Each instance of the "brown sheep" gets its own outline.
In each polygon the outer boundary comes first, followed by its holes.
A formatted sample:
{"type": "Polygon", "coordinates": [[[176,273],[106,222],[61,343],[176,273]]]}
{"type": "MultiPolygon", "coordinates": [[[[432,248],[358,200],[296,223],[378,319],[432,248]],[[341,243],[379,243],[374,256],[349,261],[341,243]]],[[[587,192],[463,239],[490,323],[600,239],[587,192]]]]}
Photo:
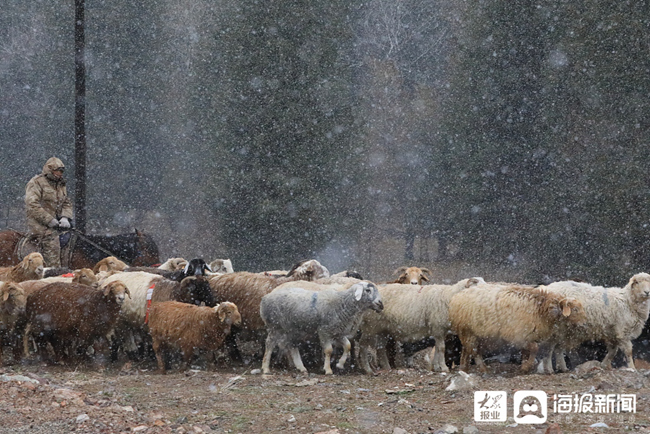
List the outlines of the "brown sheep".
{"type": "MultiPolygon", "coordinates": [[[[56,282],[64,282],[69,283],[73,282],[95,287],[98,287],[98,279],[91,269],[87,268],[83,268],[79,270],[75,270],[71,277],[67,274],[60,275],[36,280],[30,280],[18,283],[24,291],[25,297],[39,289],[56,282]]],[[[24,331],[26,318],[25,319],[16,330],[17,340],[25,339],[22,335],[24,331]]],[[[23,350],[25,357],[29,357],[29,350],[27,346],[23,350]]]]}
{"type": "Polygon", "coordinates": [[[419,285],[422,285],[430,280],[427,276],[432,274],[430,270],[426,268],[410,267],[403,266],[395,270],[393,274],[399,275],[397,279],[388,283],[419,285]]]}
{"type": "Polygon", "coordinates": [[[31,335],[35,341],[40,352],[44,356],[48,342],[52,345],[57,361],[62,360],[66,348],[74,344],[74,348],[70,348],[70,356],[74,357],[77,348],[87,348],[96,340],[105,338],[113,329],[126,296],[130,296],[129,291],[122,282],[115,281],[100,289],[77,283],[56,282],[37,290],[27,297],[26,310],[28,326],[25,336],[31,335]]]}
{"type": "Polygon", "coordinates": [[[42,254],[35,252],[28,255],[19,263],[12,267],[4,267],[0,268],[0,281],[22,282],[28,280],[40,279],[43,277],[44,269],[44,260],[42,254]]]}
{"type": "Polygon", "coordinates": [[[24,291],[17,283],[10,282],[0,283],[0,366],[2,363],[2,344],[6,342],[13,347],[13,351],[15,362],[21,359],[21,347],[19,344],[18,334],[16,329],[24,327],[24,323],[26,299],[24,291]]]}
{"type": "Polygon", "coordinates": [[[96,274],[102,272],[106,273],[116,271],[122,271],[129,267],[128,265],[114,256],[109,256],[102,259],[96,263],[92,271],[96,274]]]}
{"type": "Polygon", "coordinates": [[[210,307],[216,304],[209,282],[202,276],[188,276],[180,282],[170,280],[155,274],[139,271],[137,272],[124,272],[110,276],[102,282],[102,286],[112,281],[121,281],[129,288],[131,297],[126,301],[122,307],[113,337],[112,360],[116,361],[118,357],[118,352],[121,347],[132,358],[137,358],[138,346],[135,341],[142,340],[148,349],[148,314],[151,303],[174,300],[196,304],[204,303],[210,307]]]}
{"type": "Polygon", "coordinates": [[[222,346],[231,329],[231,325],[240,325],[241,317],[235,304],[228,302],[224,302],[214,307],[202,307],[174,301],[153,303],[150,311],[149,328],[158,364],[159,370],[163,375],[166,371],[166,357],[172,349],[180,350],[186,369],[190,368],[190,363],[196,351],[200,350],[214,352],[222,346]]]}
{"type": "Polygon", "coordinates": [[[449,318],[452,330],[456,332],[463,346],[461,357],[461,370],[466,371],[469,367],[470,358],[474,356],[477,367],[483,372],[487,371],[482,359],[481,346],[488,342],[505,342],[523,350],[521,371],[528,374],[533,368],[539,343],[550,341],[558,325],[573,327],[585,321],[585,310],[579,301],[542,289],[520,285],[487,283],[477,285],[460,292],[453,296],[449,304],[449,318]]]}

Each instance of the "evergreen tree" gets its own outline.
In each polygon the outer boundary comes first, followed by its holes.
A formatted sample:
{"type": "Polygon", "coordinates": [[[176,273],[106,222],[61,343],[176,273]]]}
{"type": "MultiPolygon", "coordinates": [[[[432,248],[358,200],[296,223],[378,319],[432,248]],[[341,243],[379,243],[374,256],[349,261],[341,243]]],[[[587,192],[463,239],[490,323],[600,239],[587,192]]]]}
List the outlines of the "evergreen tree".
{"type": "Polygon", "coordinates": [[[74,101],[70,96],[70,89],[74,89],[74,48],[73,44],[74,10],[71,4],[20,2],[14,0],[3,3],[3,12],[0,17],[0,125],[0,146],[5,169],[3,181],[0,185],[0,197],[5,208],[22,207],[25,183],[40,171],[47,158],[55,155],[64,160],[69,168],[73,168],[74,114],[74,101]]]}
{"type": "Polygon", "coordinates": [[[223,225],[223,232],[231,257],[244,269],[287,267],[298,260],[317,256],[327,250],[340,251],[344,257],[365,220],[362,204],[364,193],[358,186],[365,175],[359,160],[360,149],[355,143],[356,131],[353,93],[351,87],[353,76],[349,52],[351,4],[343,1],[321,2],[296,1],[282,2],[242,1],[237,15],[231,17],[229,27],[218,38],[224,52],[222,57],[228,109],[223,115],[223,134],[219,139],[220,151],[217,164],[220,170],[215,173],[215,190],[222,192],[214,210],[223,225]]]}

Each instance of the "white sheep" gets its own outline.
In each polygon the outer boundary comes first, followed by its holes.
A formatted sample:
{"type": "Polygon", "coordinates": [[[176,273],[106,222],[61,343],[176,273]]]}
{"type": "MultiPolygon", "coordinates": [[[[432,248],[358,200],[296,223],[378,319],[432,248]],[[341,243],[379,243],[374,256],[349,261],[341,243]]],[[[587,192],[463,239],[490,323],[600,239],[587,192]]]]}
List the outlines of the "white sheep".
{"type": "Polygon", "coordinates": [[[543,367],[546,372],[552,372],[552,363],[553,347],[555,347],[556,363],[559,371],[567,371],[564,355],[565,350],[574,348],[585,341],[604,341],[607,347],[607,353],[601,364],[603,368],[610,369],[612,360],[619,349],[624,353],[629,368],[635,369],[632,352],[633,347],[631,341],[640,335],[649,316],[650,302],[650,275],[646,273],[640,273],[631,277],[627,285],[623,288],[613,287],[608,288],[570,281],[556,282],[544,287],[546,290],[579,300],[585,309],[586,319],[582,326],[563,328],[558,331],[555,341],[551,343],[551,350],[544,360],[543,367]]]}
{"type": "Polygon", "coordinates": [[[568,327],[584,322],[585,316],[584,310],[580,302],[543,289],[527,286],[508,284],[480,284],[460,292],[453,296],[449,304],[449,317],[452,329],[458,336],[463,346],[460,369],[467,372],[472,354],[477,366],[482,372],[487,372],[481,353],[481,345],[487,342],[503,341],[523,350],[521,371],[525,373],[530,372],[533,368],[539,344],[550,340],[558,324],[566,323],[568,327]]]}
{"type": "MultiPolygon", "coordinates": [[[[318,279],[315,281],[305,281],[303,280],[298,283],[294,281],[284,283],[276,287],[272,292],[294,287],[299,284],[300,287],[307,290],[316,291],[330,290],[339,291],[343,291],[347,290],[353,285],[362,281],[361,279],[333,275],[333,276],[318,279]]],[[[318,357],[320,353],[310,342],[306,342],[299,347],[303,352],[303,356],[306,356],[309,361],[315,363],[323,358],[318,357]]],[[[290,354],[286,353],[288,364],[291,364],[292,358],[290,354]]],[[[353,345],[353,349],[358,348],[358,345],[353,345]]],[[[357,330],[352,332],[356,337],[357,330]]],[[[356,351],[354,351],[353,356],[356,355],[356,351]]],[[[353,340],[353,344],[357,342],[353,340]]],[[[351,360],[354,364],[354,359],[351,360]]]]}
{"type": "Polygon", "coordinates": [[[386,352],[387,337],[391,336],[398,342],[414,342],[430,337],[434,337],[436,345],[431,351],[432,369],[436,371],[448,372],[449,368],[445,365],[445,337],[451,330],[448,312],[449,301],[457,293],[485,281],[479,277],[462,280],[453,285],[434,285],[418,286],[397,283],[379,286],[379,292],[385,307],[381,313],[368,312],[364,317],[360,327],[361,331],[360,348],[360,366],[367,373],[372,373],[368,358],[368,351],[371,347],[376,345],[378,360],[382,369],[391,369],[386,352]]]}
{"type": "Polygon", "coordinates": [[[337,368],[342,369],[350,353],[351,345],[349,339],[356,331],[364,312],[370,309],[381,311],[383,305],[377,288],[372,282],[363,281],[354,284],[344,291],[326,289],[314,291],[302,288],[300,282],[296,282],[294,286],[275,290],[261,299],[260,313],[268,332],[262,366],[263,373],[269,374],[271,355],[276,346],[289,350],[296,368],[301,372],[306,372],[297,347],[299,343],[318,337],[325,356],[324,369],[326,375],[332,374],[330,361],[333,350],[333,344],[338,343],[343,347],[344,352],[337,364],[337,368]]]}

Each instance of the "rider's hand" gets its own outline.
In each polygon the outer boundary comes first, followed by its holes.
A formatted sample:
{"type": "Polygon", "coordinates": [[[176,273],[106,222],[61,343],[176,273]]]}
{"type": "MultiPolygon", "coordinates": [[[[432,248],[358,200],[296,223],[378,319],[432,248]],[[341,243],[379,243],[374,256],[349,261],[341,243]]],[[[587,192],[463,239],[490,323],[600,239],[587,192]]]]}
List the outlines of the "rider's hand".
{"type": "Polygon", "coordinates": [[[59,226],[59,221],[55,218],[53,218],[48,224],[47,226],[50,228],[54,228],[59,226]]]}
{"type": "Polygon", "coordinates": [[[64,217],[60,219],[59,223],[59,227],[65,229],[69,229],[71,226],[69,221],[68,218],[64,217]]]}

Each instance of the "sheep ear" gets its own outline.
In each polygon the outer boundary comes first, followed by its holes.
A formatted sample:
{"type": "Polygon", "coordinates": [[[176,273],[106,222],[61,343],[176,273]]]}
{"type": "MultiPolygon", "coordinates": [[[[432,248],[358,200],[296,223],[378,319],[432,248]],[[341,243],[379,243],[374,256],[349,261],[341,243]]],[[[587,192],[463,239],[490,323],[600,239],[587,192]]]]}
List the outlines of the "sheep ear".
{"type": "Polygon", "coordinates": [[[421,274],[421,277],[423,281],[427,281],[428,283],[429,279],[423,274],[421,274]]]}
{"type": "Polygon", "coordinates": [[[561,302],[562,310],[562,314],[564,317],[568,317],[571,313],[571,308],[566,300],[564,300],[561,302]]]}
{"type": "Polygon", "coordinates": [[[124,289],[125,287],[125,294],[128,295],[129,298],[131,298],[130,292],[128,288],[128,287],[125,286],[124,289]]]}
{"type": "Polygon", "coordinates": [[[358,301],[360,301],[362,297],[364,288],[362,284],[356,284],[355,295],[355,299],[358,301]]]}
{"type": "Polygon", "coordinates": [[[112,282],[104,287],[103,292],[104,296],[108,296],[110,294],[112,287],[112,282]]]}
{"type": "Polygon", "coordinates": [[[477,285],[481,283],[481,280],[478,278],[473,277],[473,278],[468,279],[465,285],[466,288],[477,285]]]}
{"type": "Polygon", "coordinates": [[[223,308],[217,309],[218,316],[220,320],[222,323],[226,320],[227,314],[227,310],[224,306],[223,308]]]}
{"type": "Polygon", "coordinates": [[[8,290],[4,290],[6,291],[3,291],[2,298],[3,302],[6,302],[8,300],[9,296],[10,295],[8,290]]]}

